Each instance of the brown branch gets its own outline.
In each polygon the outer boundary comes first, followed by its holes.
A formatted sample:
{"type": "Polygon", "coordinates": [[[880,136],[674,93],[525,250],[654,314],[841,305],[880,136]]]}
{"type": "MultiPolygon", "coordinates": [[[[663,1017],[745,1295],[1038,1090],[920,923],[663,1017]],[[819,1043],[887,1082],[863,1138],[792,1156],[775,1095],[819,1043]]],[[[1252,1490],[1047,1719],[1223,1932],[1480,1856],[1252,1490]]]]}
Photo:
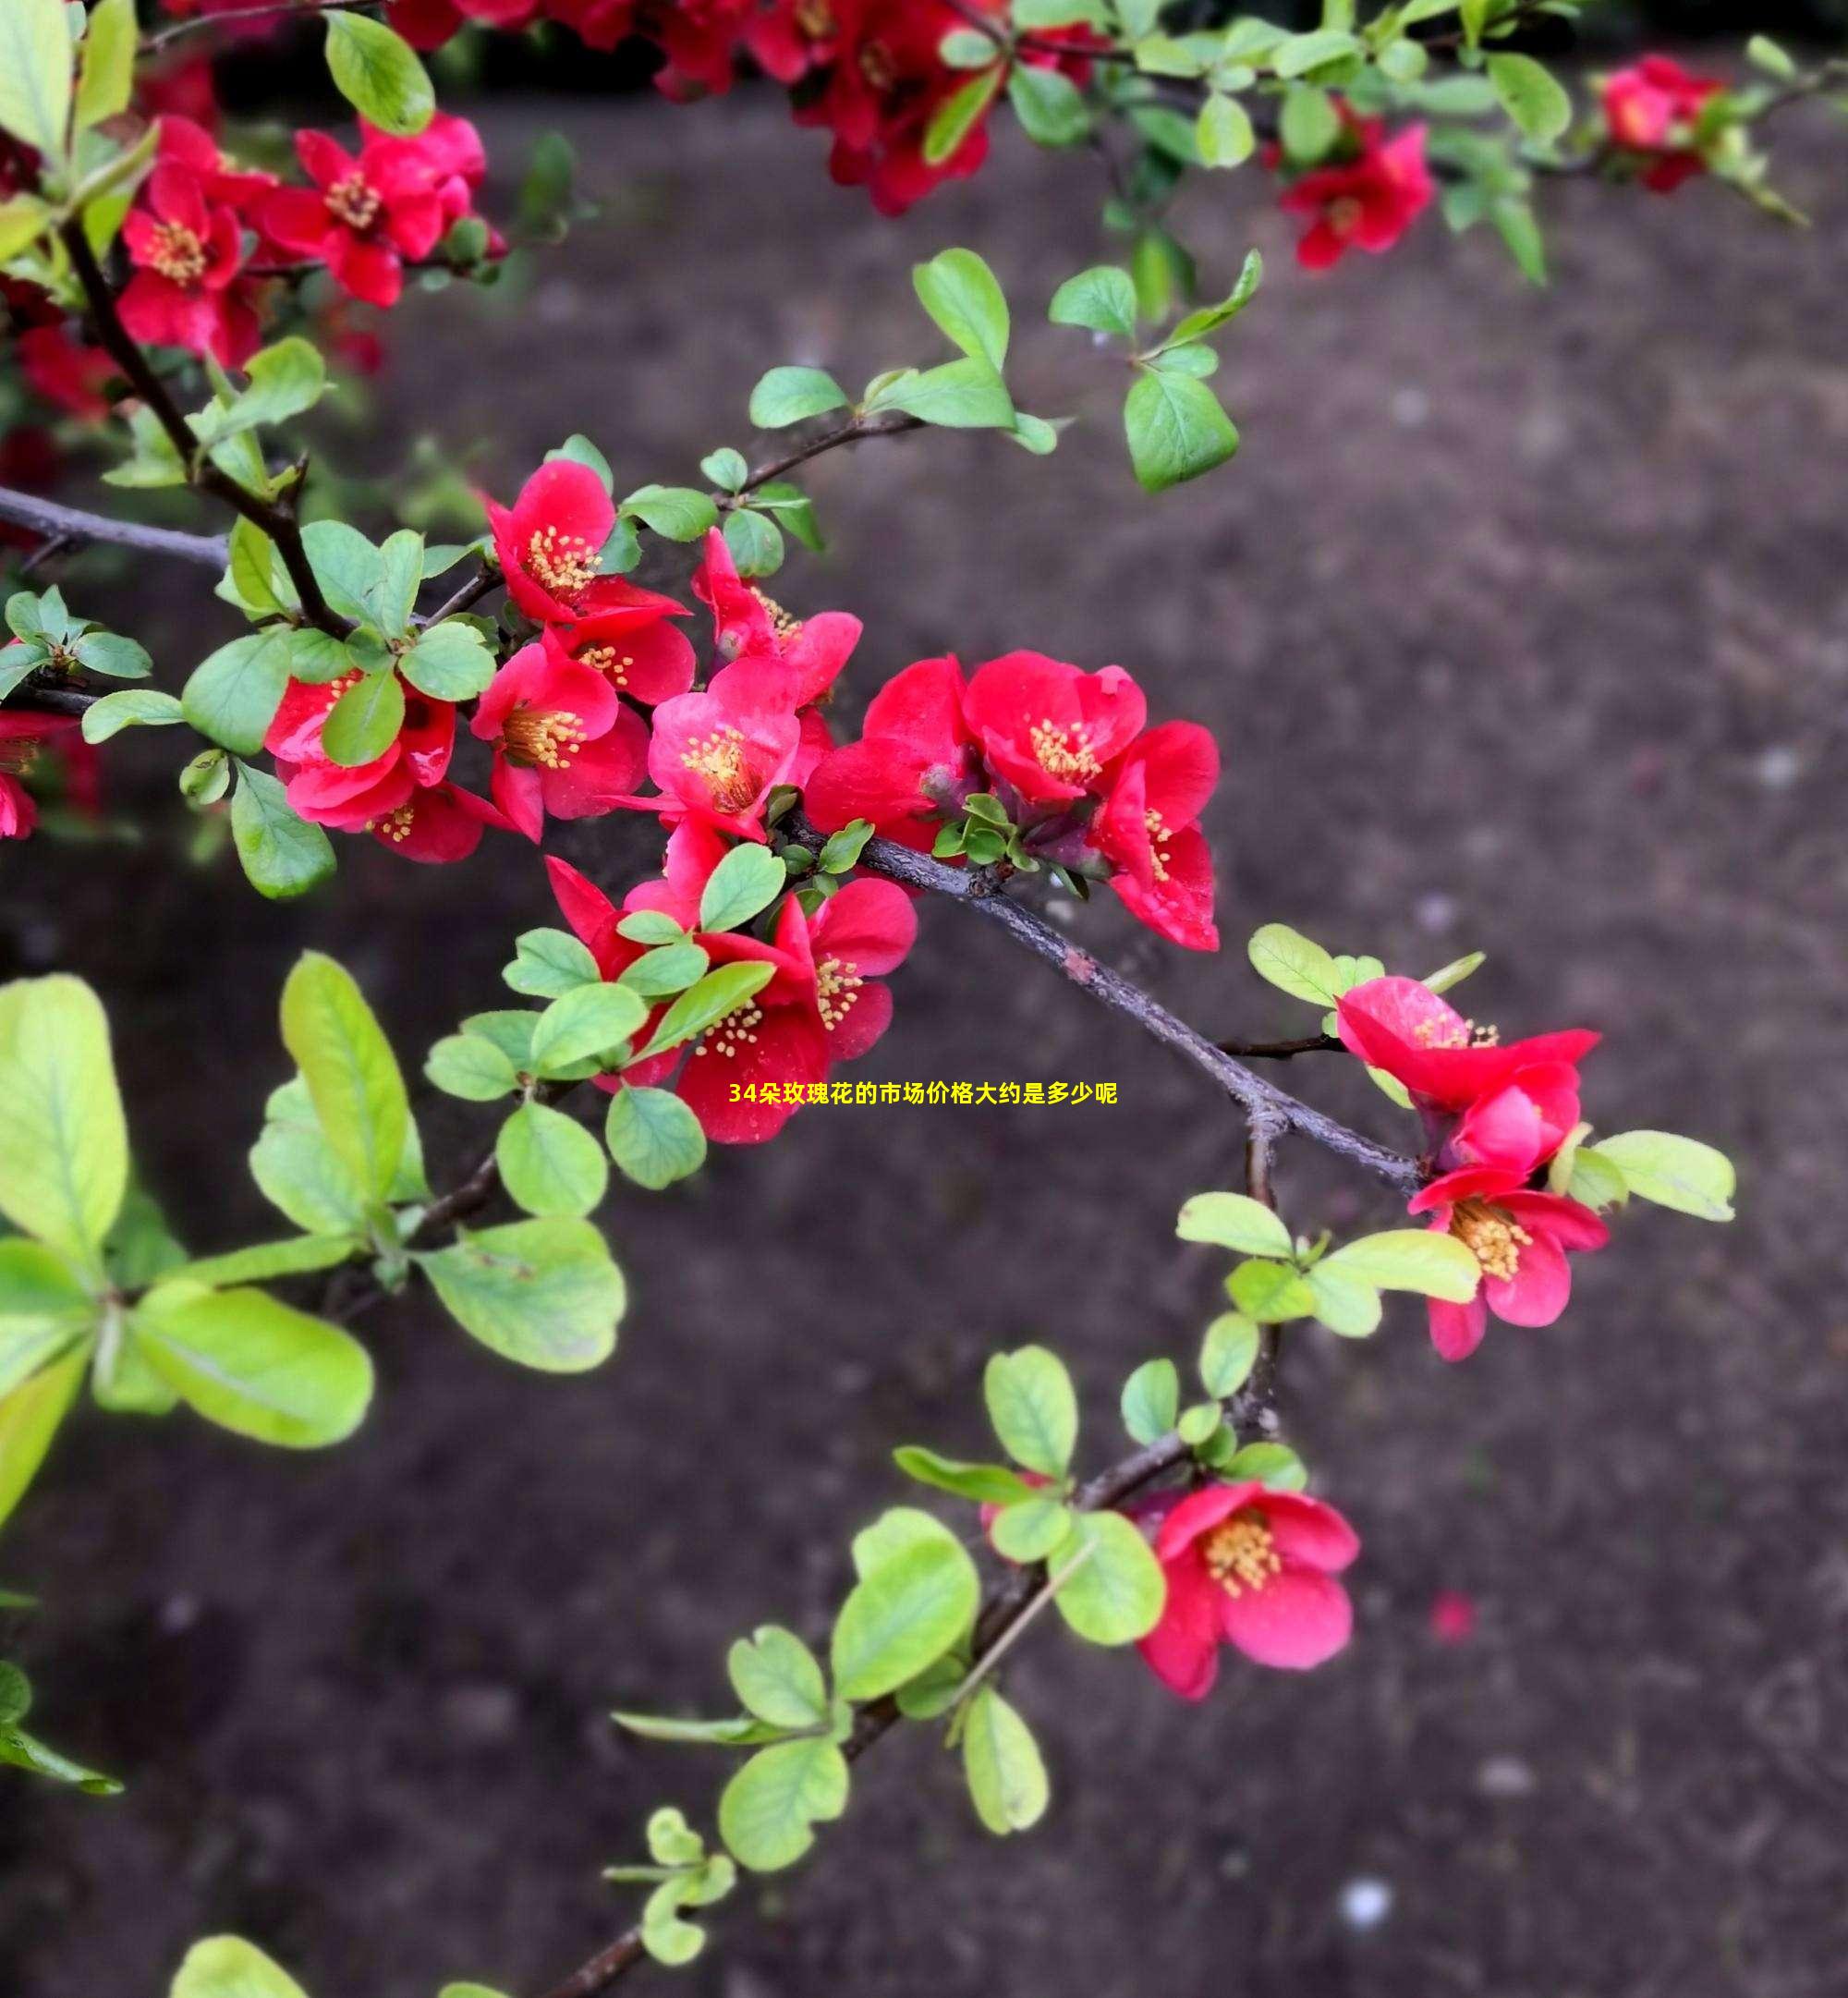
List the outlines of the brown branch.
{"type": "Polygon", "coordinates": [[[1343,1044],[1334,1037],[1320,1033],[1294,1040],[1250,1043],[1224,1041],[1215,1043],[1222,1054],[1245,1059],[1289,1059],[1298,1054],[1320,1052],[1343,1052],[1343,1044]]]}
{"type": "Polygon", "coordinates": [[[342,11],[375,11],[384,5],[384,0],[266,0],[266,4],[252,5],[198,15],[142,37],[138,52],[143,56],[155,54],[171,43],[201,30],[261,18],[298,16],[310,18],[342,11]]]}
{"type": "Polygon", "coordinates": [[[228,557],[228,544],[223,537],[201,536],[86,512],[11,489],[0,488],[0,519],[65,543],[102,543],[121,545],[223,569],[228,557]]]}
{"type": "Polygon", "coordinates": [[[800,465],[829,451],[873,438],[901,434],[927,427],[922,420],[903,413],[881,420],[857,416],[844,425],[751,470],[737,493],[715,495],[722,509],[736,505],[738,500],[800,465]]]}

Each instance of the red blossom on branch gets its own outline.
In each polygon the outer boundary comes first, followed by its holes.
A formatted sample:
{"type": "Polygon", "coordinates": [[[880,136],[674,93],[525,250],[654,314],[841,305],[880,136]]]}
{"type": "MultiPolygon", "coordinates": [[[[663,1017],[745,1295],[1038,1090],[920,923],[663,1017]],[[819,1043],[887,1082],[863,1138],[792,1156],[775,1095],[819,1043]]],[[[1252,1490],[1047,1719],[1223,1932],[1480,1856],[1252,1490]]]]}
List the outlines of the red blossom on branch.
{"type": "Polygon", "coordinates": [[[526,481],[511,509],[484,497],[495,550],[510,597],[529,616],[542,623],[573,623],[595,613],[607,583],[618,584],[609,600],[621,603],[629,586],[600,574],[601,553],[615,526],[616,509],[600,477],[587,466],[558,457],[543,464],[526,481]]]}
{"type": "Polygon", "coordinates": [[[79,727],[77,717],[52,714],[0,713],[0,839],[24,839],[31,834],[38,822],[38,805],[20,779],[32,769],[47,741],[79,727]]]}
{"type": "Polygon", "coordinates": [[[1707,170],[1705,160],[1694,141],[1702,109],[1725,88],[1720,79],[1692,73],[1668,56],[1652,55],[1603,79],[1599,87],[1607,127],[1613,142],[1644,160],[1643,183],[1654,192],[1667,194],[1707,170]]]}
{"type": "Polygon", "coordinates": [[[941,821],[959,810],[965,798],[983,785],[973,737],[963,716],[964,679],[956,659],[948,655],[917,662],[893,677],[869,703],[861,738],[830,752],[811,774],[804,793],[804,806],[813,822],[826,831],[837,831],[857,818],[869,821],[880,835],[919,851],[930,851],[941,821]]]}
{"type": "Polygon", "coordinates": [[[1310,225],[1297,244],[1298,262],[1318,272],[1334,266],[1351,247],[1377,255],[1392,248],[1433,200],[1437,187],[1425,160],[1426,128],[1411,126],[1386,140],[1380,121],[1357,119],[1350,112],[1345,118],[1355,156],[1343,163],[1314,169],[1298,177],[1280,197],[1284,211],[1310,217],[1310,225]]]}
{"type": "Polygon", "coordinates": [[[1137,918],[1177,944],[1198,950],[1217,950],[1220,941],[1214,920],[1212,857],[1197,821],[1220,774],[1218,749],[1210,732],[1197,724],[1171,721],[1138,737],[1117,766],[1112,786],[1088,835],[1088,843],[1113,866],[1110,883],[1137,918]]]}
{"type": "Polygon", "coordinates": [[[470,725],[474,736],[494,746],[491,789],[495,802],[517,829],[538,841],[547,814],[566,820],[600,815],[616,808],[639,780],[647,757],[647,729],[638,714],[622,702],[607,676],[590,665],[556,654],[541,644],[529,644],[511,656],[481,696],[470,725]]]}

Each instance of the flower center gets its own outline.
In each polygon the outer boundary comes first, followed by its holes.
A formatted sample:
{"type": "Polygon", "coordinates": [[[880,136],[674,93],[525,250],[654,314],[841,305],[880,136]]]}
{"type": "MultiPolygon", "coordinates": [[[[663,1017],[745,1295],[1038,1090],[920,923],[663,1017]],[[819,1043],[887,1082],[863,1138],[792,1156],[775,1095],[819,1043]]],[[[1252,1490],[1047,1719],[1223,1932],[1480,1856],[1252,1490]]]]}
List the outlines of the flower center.
{"type": "Polygon", "coordinates": [[[373,833],[395,845],[404,843],[413,829],[417,810],[413,802],[407,801],[380,818],[366,822],[364,830],[373,833]]]}
{"type": "Polygon", "coordinates": [[[0,774],[23,775],[30,772],[37,761],[42,746],[41,738],[23,737],[0,741],[0,774]]]}
{"type": "Polygon", "coordinates": [[[744,733],[733,724],[715,728],[707,737],[693,742],[682,752],[681,763],[704,780],[713,805],[727,813],[744,810],[755,801],[760,786],[758,774],[748,761],[744,733]]]}
{"type": "Polygon", "coordinates": [[[1230,1596],[1236,1597],[1246,1589],[1258,1592],[1282,1570],[1282,1559],[1276,1550],[1273,1536],[1262,1515],[1254,1510],[1239,1513],[1217,1528],[1204,1541],[1203,1553],[1210,1575],[1230,1596]]]}
{"type": "Polygon", "coordinates": [[[1533,1237],[1506,1212],[1479,1200],[1464,1200],[1453,1209],[1450,1231],[1469,1249],[1486,1275],[1504,1281],[1512,1280],[1518,1270],[1521,1248],[1531,1243],[1533,1237]]]}
{"type": "Polygon", "coordinates": [[[1172,835],[1160,810],[1150,809],[1145,812],[1145,826],[1149,838],[1151,867],[1155,881],[1165,882],[1169,877],[1168,863],[1171,858],[1168,848],[1172,835]]]}
{"type": "Polygon", "coordinates": [[[868,42],[860,52],[858,61],[863,79],[873,91],[881,92],[891,90],[896,80],[897,71],[890,53],[881,42],[868,42]]]}
{"type": "Polygon", "coordinates": [[[588,646],[577,655],[579,662],[607,675],[616,688],[626,687],[627,671],[635,663],[633,654],[619,654],[614,644],[588,646]]]}
{"type": "Polygon", "coordinates": [[[1327,204],[1324,215],[1328,225],[1337,236],[1346,237],[1353,234],[1361,223],[1364,213],[1363,203],[1356,196],[1344,195],[1337,197],[1327,204]]]}
{"type": "Polygon", "coordinates": [[[182,224],[164,221],[155,226],[150,259],[151,267],[159,274],[178,285],[188,285],[196,282],[203,275],[207,262],[205,250],[198,235],[182,224]]]}
{"type": "Polygon", "coordinates": [[[700,1057],[715,1051],[728,1058],[736,1058],[743,1050],[758,1041],[757,1029],[764,1018],[762,1008],[753,1002],[728,1014],[704,1032],[694,1053],[700,1057]]]}
{"type": "Polygon", "coordinates": [[[336,181],[324,193],[324,205],[336,220],[355,232],[362,233],[371,228],[378,216],[382,204],[380,194],[356,171],[336,181]]]}
{"type": "Polygon", "coordinates": [[[1419,1021],[1415,1028],[1413,1037],[1420,1045],[1435,1049],[1492,1048],[1499,1045],[1499,1028],[1492,1025],[1481,1027],[1472,1019],[1458,1020],[1453,1026],[1428,1018],[1419,1021]]]}
{"type": "Polygon", "coordinates": [[[581,537],[561,534],[556,528],[549,525],[535,531],[529,540],[524,564],[528,574],[549,592],[565,602],[574,598],[597,579],[599,552],[581,537]]]}
{"type": "Polygon", "coordinates": [[[831,956],[821,961],[817,967],[816,986],[818,1004],[824,1026],[830,1031],[834,1030],[857,1001],[864,981],[852,961],[831,956]]]}
{"type": "Polygon", "coordinates": [[[519,707],[507,715],[502,728],[502,743],[506,755],[517,762],[559,770],[566,767],[589,736],[579,718],[567,712],[546,712],[519,707]]]}
{"type": "Polygon", "coordinates": [[[787,646],[799,636],[803,628],[802,621],[795,617],[766,593],[753,585],[752,593],[769,616],[773,634],[780,646],[787,646]]]}
{"type": "Polygon", "coordinates": [[[817,40],[825,39],[834,32],[836,25],[834,16],[825,0],[799,0],[794,13],[797,26],[806,36],[817,40]]]}
{"type": "Polygon", "coordinates": [[[1048,774],[1062,782],[1083,782],[1099,776],[1102,766],[1089,745],[1088,730],[1080,723],[1070,729],[1055,725],[1051,718],[1042,718],[1041,722],[1029,729],[1029,738],[1037,761],[1048,774]]]}

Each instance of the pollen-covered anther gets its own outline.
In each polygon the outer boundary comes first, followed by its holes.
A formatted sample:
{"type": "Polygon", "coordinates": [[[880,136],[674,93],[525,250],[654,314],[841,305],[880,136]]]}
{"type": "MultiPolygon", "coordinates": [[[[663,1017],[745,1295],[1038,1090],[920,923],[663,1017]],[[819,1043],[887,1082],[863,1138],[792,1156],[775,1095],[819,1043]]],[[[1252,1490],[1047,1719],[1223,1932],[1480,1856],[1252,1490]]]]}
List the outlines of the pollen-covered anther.
{"type": "Polygon", "coordinates": [[[534,531],[529,542],[524,564],[529,575],[553,595],[567,601],[586,590],[597,579],[599,552],[581,537],[561,533],[554,526],[548,525],[534,531]]]}
{"type": "Polygon", "coordinates": [[[363,232],[370,228],[377,218],[382,205],[381,196],[359,173],[354,172],[344,177],[326,189],[323,197],[324,205],[336,221],[356,232],[363,232]]]}
{"type": "Polygon", "coordinates": [[[752,586],[752,593],[768,615],[774,635],[780,645],[791,644],[800,634],[803,628],[803,621],[796,617],[760,589],[752,586]]]}
{"type": "Polygon", "coordinates": [[[415,821],[417,808],[408,800],[380,818],[367,822],[363,830],[372,833],[395,845],[402,844],[411,835],[415,821]]]}
{"type": "Polygon", "coordinates": [[[1159,810],[1150,809],[1145,812],[1145,827],[1149,837],[1151,871],[1156,881],[1166,881],[1169,877],[1168,862],[1171,858],[1168,847],[1173,835],[1159,810]]]}
{"type": "Polygon", "coordinates": [[[205,249],[199,236],[182,224],[169,221],[155,225],[149,257],[150,265],[158,274],[178,285],[195,284],[204,274],[208,261],[205,249]]]}
{"type": "Polygon", "coordinates": [[[607,675],[614,686],[620,688],[626,686],[628,669],[636,664],[632,654],[619,654],[614,644],[587,646],[578,656],[579,662],[607,675]]]}
{"type": "Polygon", "coordinates": [[[755,1029],[761,1024],[764,1016],[761,1007],[752,1003],[727,1015],[706,1030],[694,1053],[700,1056],[715,1051],[725,1057],[736,1058],[743,1049],[756,1042],[759,1037],[755,1029]]]}
{"type": "Polygon", "coordinates": [[[727,724],[715,728],[709,736],[692,742],[682,751],[681,763],[706,782],[713,806],[724,812],[747,810],[755,801],[760,786],[759,776],[748,761],[747,739],[736,725],[727,724]]]}
{"type": "Polygon", "coordinates": [[[1249,1511],[1235,1515],[1213,1530],[1204,1541],[1203,1554],[1210,1575],[1230,1596],[1237,1597],[1246,1589],[1256,1591],[1263,1589],[1283,1566],[1271,1530],[1259,1513],[1249,1511]]]}
{"type": "Polygon", "coordinates": [[[1458,1020],[1454,1025],[1446,1025],[1429,1018],[1418,1021],[1414,1030],[1414,1037],[1421,1045],[1435,1049],[1494,1048],[1500,1044],[1499,1028],[1493,1025],[1479,1026],[1472,1019],[1458,1020]]]}
{"type": "Polygon", "coordinates": [[[821,959],[816,969],[816,988],[818,1005],[825,1028],[833,1032],[857,1001],[864,981],[852,961],[834,957],[821,959]]]}
{"type": "Polygon", "coordinates": [[[34,767],[43,746],[37,737],[25,737],[0,740],[0,774],[23,776],[34,767]]]}
{"type": "Polygon", "coordinates": [[[517,707],[503,724],[503,743],[507,756],[518,762],[556,770],[565,769],[588,737],[588,732],[576,715],[566,712],[548,712],[517,707]]]}
{"type": "Polygon", "coordinates": [[[861,49],[858,60],[862,75],[872,91],[882,92],[892,89],[897,80],[897,69],[891,54],[880,41],[869,41],[861,49]]]}
{"type": "Polygon", "coordinates": [[[1081,724],[1069,728],[1059,726],[1049,716],[1029,729],[1029,738],[1036,760],[1048,774],[1062,782],[1087,782],[1100,775],[1103,765],[1091,749],[1087,729],[1081,724]]]}
{"type": "Polygon", "coordinates": [[[1481,1201],[1463,1201],[1453,1211],[1451,1231],[1469,1249],[1486,1275],[1508,1282],[1518,1273],[1521,1249],[1532,1242],[1533,1237],[1506,1212],[1481,1201]]]}
{"type": "Polygon", "coordinates": [[[1345,237],[1353,234],[1359,226],[1365,213],[1362,202],[1353,195],[1343,195],[1337,197],[1327,204],[1325,218],[1328,225],[1337,236],[1345,237]]]}
{"type": "Polygon", "coordinates": [[[833,34],[838,25],[832,9],[824,0],[798,0],[794,13],[796,25],[805,35],[813,40],[822,40],[833,34]]]}

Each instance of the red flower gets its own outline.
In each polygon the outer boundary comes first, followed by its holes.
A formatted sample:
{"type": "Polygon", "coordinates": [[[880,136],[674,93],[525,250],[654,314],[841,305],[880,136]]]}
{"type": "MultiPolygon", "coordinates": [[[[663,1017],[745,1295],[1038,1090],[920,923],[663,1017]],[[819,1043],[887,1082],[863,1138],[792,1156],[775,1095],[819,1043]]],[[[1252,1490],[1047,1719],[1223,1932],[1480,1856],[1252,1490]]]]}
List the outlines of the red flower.
{"type": "Polygon", "coordinates": [[[1440,1644],[1453,1645],[1466,1642],[1475,1635],[1477,1619],[1477,1608],[1473,1598],[1465,1592],[1443,1589],[1433,1595],[1427,1618],[1430,1634],[1440,1644]]]}
{"type": "Polygon", "coordinates": [[[1114,782],[1088,834],[1087,842],[1113,865],[1111,884],[1138,920],[1186,948],[1217,950],[1211,856],[1197,821],[1219,776],[1219,751],[1210,732],[1196,724],[1173,721],[1149,731],[1134,741],[1116,769],[1114,782]]]}
{"type": "Polygon", "coordinates": [[[1143,1517],[1154,1525],[1153,1542],[1168,1588],[1161,1621],[1137,1647],[1159,1677],[1184,1699],[1203,1700],[1217,1677],[1220,1641],[1228,1641],[1258,1663],[1294,1669],[1313,1668],[1343,1649],[1351,1634],[1352,1608],[1346,1590],[1332,1577],[1352,1564],[1360,1541],[1338,1511],[1307,1495],[1278,1492],[1251,1480],[1217,1485],[1159,1504],[1143,1517]]]}
{"type": "Polygon", "coordinates": [[[509,592],[519,608],[540,623],[569,623],[590,616],[604,601],[619,607],[628,601],[629,585],[600,574],[601,553],[615,525],[615,506],[598,474],[574,460],[560,458],[546,461],[527,480],[511,509],[484,499],[495,547],[509,592]]]}
{"type": "Polygon", "coordinates": [[[79,343],[62,322],[30,327],[18,335],[16,344],[21,375],[37,395],[83,420],[95,421],[108,416],[111,405],[103,389],[119,372],[104,349],[79,343]]]}
{"type": "Polygon", "coordinates": [[[630,792],[642,773],[647,752],[647,728],[637,714],[622,703],[606,676],[588,665],[552,654],[541,644],[529,644],[507,660],[480,700],[470,730],[494,746],[492,796],[515,826],[537,842],[547,813],[570,820],[608,812],[630,792]]]}
{"type": "Polygon", "coordinates": [[[0,712],[0,839],[28,837],[37,824],[37,804],[19,780],[34,766],[47,738],[79,727],[78,718],[65,715],[0,712]]]}
{"type": "Polygon", "coordinates": [[[707,537],[703,559],[692,577],[693,593],[713,612],[715,651],[722,661],[759,665],[773,662],[781,670],[773,698],[795,710],[813,704],[830,691],[864,629],[860,620],[845,613],[823,612],[805,620],[796,619],[756,587],[741,580],[722,533],[714,530],[707,537]]]}
{"type": "Polygon", "coordinates": [[[805,788],[804,806],[810,819],[824,830],[836,831],[857,818],[869,820],[880,835],[919,851],[931,848],[938,822],[960,810],[964,798],[983,781],[963,711],[965,682],[956,659],[948,655],[917,662],[894,676],[869,704],[861,739],[829,752],[811,774],[805,788]]]}
{"type": "Polygon", "coordinates": [[[638,588],[611,577],[597,585],[595,607],[577,622],[561,626],[548,625],[541,636],[549,655],[563,661],[575,661],[602,673],[617,692],[650,707],[691,689],[696,662],[691,642],[665,620],[689,615],[675,599],[638,588]]]}
{"type": "Polygon", "coordinates": [[[1379,122],[1349,119],[1349,127],[1360,149],[1350,163],[1311,170],[1298,177],[1283,194],[1280,204],[1287,211],[1314,218],[1297,246],[1298,261],[1307,268],[1322,271],[1337,263],[1351,246],[1376,254],[1392,248],[1433,198],[1436,187],[1425,161],[1425,127],[1412,126],[1382,143],[1379,122]]]}
{"type": "Polygon", "coordinates": [[[1027,804],[1064,804],[1105,789],[1105,769],[1128,747],[1142,728],[1147,706],[1141,691],[1128,673],[1112,664],[1091,674],[1033,652],[1015,652],[979,666],[968,681],[963,713],[991,774],[1013,786],[1027,804]]]}
{"type": "Polygon", "coordinates": [[[1409,1204],[1409,1212],[1431,1214],[1431,1231],[1452,1233],[1474,1253],[1481,1271],[1477,1293],[1467,1305],[1429,1300],[1431,1341],[1448,1362],[1466,1358],[1480,1345],[1490,1313],[1506,1323],[1540,1327],[1556,1322],[1569,1300],[1571,1279],[1565,1252],[1597,1250],[1608,1243],[1609,1228],[1591,1210],[1559,1195],[1524,1190],[1521,1176],[1485,1166],[1453,1171],[1423,1189],[1409,1204]]]}
{"type": "Polygon", "coordinates": [[[1720,80],[1693,74],[1667,56],[1648,55],[1638,64],[1603,79],[1600,91],[1608,130],[1614,142],[1649,161],[1642,176],[1645,186],[1667,194],[1707,169],[1703,156],[1692,142],[1703,106],[1724,88],[1720,80]]]}
{"type": "Polygon", "coordinates": [[[461,860],[474,853],[485,826],[514,830],[509,821],[494,805],[446,781],[425,787],[413,787],[401,804],[379,818],[369,821],[363,828],[391,850],[410,860],[427,864],[444,864],[461,860]]]}
{"type": "Polygon", "coordinates": [[[663,795],[623,800],[637,809],[655,810],[670,822],[690,816],[741,838],[764,841],[762,816],[771,790],[794,781],[803,748],[802,724],[785,706],[763,702],[760,690],[751,681],[724,683],[723,673],[707,690],[677,696],[656,708],[647,756],[648,774],[663,795]]]}

